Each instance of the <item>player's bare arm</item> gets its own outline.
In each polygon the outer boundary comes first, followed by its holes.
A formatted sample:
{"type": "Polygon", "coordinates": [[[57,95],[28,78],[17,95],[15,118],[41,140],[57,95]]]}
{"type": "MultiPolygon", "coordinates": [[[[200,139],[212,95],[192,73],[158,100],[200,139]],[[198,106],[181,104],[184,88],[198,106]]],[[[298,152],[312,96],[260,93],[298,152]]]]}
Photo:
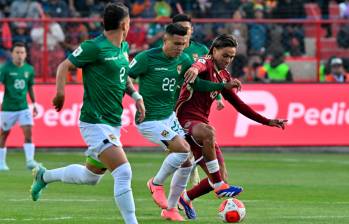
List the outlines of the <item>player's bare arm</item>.
{"type": "Polygon", "coordinates": [[[281,128],[284,130],[287,122],[289,120],[281,119],[271,119],[269,122],[268,126],[274,127],[281,128]]]}
{"type": "Polygon", "coordinates": [[[127,78],[126,89],[126,93],[134,99],[136,103],[136,108],[139,113],[139,117],[138,117],[137,121],[141,122],[144,120],[145,116],[145,108],[143,98],[135,89],[133,85],[132,81],[130,77],[127,78]]]}
{"type": "Polygon", "coordinates": [[[229,82],[225,83],[224,88],[229,90],[230,89],[236,89],[238,93],[240,90],[241,92],[242,86],[241,82],[237,79],[234,79],[229,82]]]}
{"type": "Polygon", "coordinates": [[[185,83],[193,83],[198,75],[199,73],[199,69],[195,67],[190,67],[186,72],[184,75],[185,79],[185,83]]]}
{"type": "Polygon", "coordinates": [[[53,100],[53,104],[55,108],[55,109],[58,113],[62,108],[64,104],[65,95],[65,91],[66,77],[69,71],[75,69],[76,67],[67,59],[66,59],[58,66],[57,70],[56,81],[56,94],[53,100]]]}
{"type": "Polygon", "coordinates": [[[31,86],[29,86],[28,90],[29,96],[32,102],[33,106],[33,117],[36,117],[38,113],[35,102],[35,97],[34,92],[32,84],[31,86]]]}

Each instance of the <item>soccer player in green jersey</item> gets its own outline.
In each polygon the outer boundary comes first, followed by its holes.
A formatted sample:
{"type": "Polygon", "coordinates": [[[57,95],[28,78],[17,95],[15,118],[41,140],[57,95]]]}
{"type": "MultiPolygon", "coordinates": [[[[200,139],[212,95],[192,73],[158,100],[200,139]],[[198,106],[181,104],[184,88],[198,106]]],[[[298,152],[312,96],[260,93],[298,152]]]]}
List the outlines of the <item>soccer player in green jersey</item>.
{"type": "MultiPolygon", "coordinates": [[[[177,202],[181,193],[185,187],[192,168],[190,163],[187,159],[190,151],[189,145],[184,138],[184,132],[177,119],[173,110],[178,97],[179,90],[185,80],[184,75],[185,71],[190,67],[193,61],[188,55],[183,52],[187,39],[187,29],[178,24],[169,24],[166,28],[164,39],[164,43],[162,47],[152,49],[139,53],[130,64],[130,68],[129,75],[133,78],[139,78],[139,89],[140,93],[143,97],[146,111],[144,121],[137,124],[138,129],[144,137],[170,151],[170,153],[165,159],[160,169],[154,178],[150,179],[147,184],[154,200],[162,209],[161,216],[166,219],[174,221],[184,221],[183,217],[178,213],[177,206],[177,202]],[[167,201],[164,191],[163,185],[167,177],[174,173],[170,191],[167,201]]],[[[212,91],[225,88],[233,88],[232,83],[213,83],[196,78],[197,74],[186,78],[189,83],[195,80],[192,84],[192,87],[200,91],[212,91]]]]}
{"type": "Polygon", "coordinates": [[[2,105],[1,120],[0,149],[0,171],[7,171],[9,169],[6,163],[6,141],[12,127],[18,122],[23,130],[25,141],[23,146],[25,154],[27,168],[32,169],[38,164],[34,159],[35,147],[32,141],[32,136],[33,116],[37,116],[37,110],[35,106],[35,98],[33,89],[34,81],[34,71],[33,67],[25,62],[27,56],[25,44],[20,42],[14,44],[12,51],[12,61],[7,62],[0,70],[0,81],[5,87],[5,92],[2,105]],[[33,105],[33,115],[28,107],[27,96],[28,92],[33,105]]]}
{"type": "Polygon", "coordinates": [[[114,198],[126,224],[138,224],[135,212],[135,207],[131,185],[132,171],[120,141],[121,117],[123,109],[122,100],[125,92],[136,100],[136,104],[139,122],[143,120],[145,111],[142,97],[134,90],[131,80],[128,76],[128,45],[125,41],[129,28],[130,19],[127,7],[120,3],[109,3],[104,10],[103,21],[105,30],[102,34],[94,39],[83,42],[67,59],[60,64],[57,70],[57,91],[53,103],[58,112],[63,108],[65,94],[64,90],[65,84],[65,78],[69,70],[78,67],[82,68],[83,76],[84,95],[80,118],[80,131],[88,147],[86,152],[87,158],[85,166],[74,164],[65,167],[49,170],[41,166],[35,169],[34,180],[31,190],[32,198],[35,202],[39,198],[42,190],[47,184],[58,181],[66,183],[94,185],[98,183],[107,169],[111,172],[114,179],[114,198]]]}

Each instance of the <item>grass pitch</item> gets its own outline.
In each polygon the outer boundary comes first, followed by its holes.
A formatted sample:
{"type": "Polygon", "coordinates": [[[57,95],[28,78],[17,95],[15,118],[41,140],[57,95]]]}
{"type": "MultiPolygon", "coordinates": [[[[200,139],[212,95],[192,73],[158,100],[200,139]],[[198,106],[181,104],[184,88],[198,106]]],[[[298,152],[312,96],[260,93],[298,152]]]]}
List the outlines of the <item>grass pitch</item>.
{"type": "MultiPolygon", "coordinates": [[[[225,153],[225,158],[228,169],[230,182],[244,186],[245,192],[238,198],[244,202],[247,210],[247,216],[243,223],[258,224],[321,224],[336,223],[340,224],[349,223],[349,154],[291,153],[225,153]]],[[[7,172],[0,172],[0,223],[14,223],[35,224],[46,223],[99,224],[123,223],[120,214],[115,205],[113,198],[113,181],[110,174],[106,174],[99,185],[92,187],[53,183],[45,189],[39,201],[35,202],[31,201],[29,191],[32,180],[31,172],[25,169],[23,152],[9,152],[7,161],[11,170],[7,172]]],[[[164,157],[164,153],[127,153],[133,169],[133,189],[139,223],[143,224],[171,223],[160,219],[160,209],[154,204],[146,187],[146,181],[157,172],[164,157]]],[[[194,205],[198,213],[198,219],[192,222],[199,224],[221,223],[217,215],[217,209],[222,200],[216,199],[212,193],[195,201],[194,205]]],[[[56,153],[38,152],[36,158],[49,169],[64,166],[73,163],[84,163],[84,157],[82,153],[56,153]]]]}

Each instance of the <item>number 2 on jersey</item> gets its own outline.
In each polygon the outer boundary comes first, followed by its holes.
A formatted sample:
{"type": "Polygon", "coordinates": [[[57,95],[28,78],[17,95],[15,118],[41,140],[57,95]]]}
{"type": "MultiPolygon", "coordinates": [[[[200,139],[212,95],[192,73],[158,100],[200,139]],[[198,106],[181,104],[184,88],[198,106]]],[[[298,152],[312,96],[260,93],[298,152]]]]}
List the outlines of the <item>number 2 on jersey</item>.
{"type": "Polygon", "coordinates": [[[121,67],[120,72],[120,81],[121,83],[125,82],[124,76],[125,76],[126,71],[125,67],[121,67]]]}

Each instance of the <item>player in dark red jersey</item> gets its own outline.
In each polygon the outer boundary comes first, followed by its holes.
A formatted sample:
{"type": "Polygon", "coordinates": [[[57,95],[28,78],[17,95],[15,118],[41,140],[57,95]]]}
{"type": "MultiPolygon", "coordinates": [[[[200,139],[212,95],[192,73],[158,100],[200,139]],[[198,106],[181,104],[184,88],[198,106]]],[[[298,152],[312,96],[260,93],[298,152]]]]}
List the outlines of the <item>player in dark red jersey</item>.
{"type": "MultiPolygon", "coordinates": [[[[196,219],[196,214],[191,202],[192,200],[213,190],[217,197],[234,196],[238,194],[242,191],[242,187],[232,186],[228,185],[223,179],[220,170],[220,165],[224,165],[224,160],[220,149],[215,140],[215,130],[209,123],[208,119],[211,106],[217,95],[221,93],[226,100],[239,112],[249,118],[257,122],[265,125],[284,129],[287,120],[279,119],[268,119],[254,111],[239,98],[233,89],[213,92],[198,92],[183,85],[176,107],[177,116],[183,128],[187,130],[188,134],[187,140],[190,144],[195,159],[205,172],[208,177],[188,191],[182,194],[179,201],[179,205],[185,209],[186,214],[189,219],[196,219]],[[235,187],[236,192],[232,192],[235,187]]],[[[217,37],[214,41],[207,56],[198,60],[192,66],[187,73],[199,73],[200,78],[214,82],[231,82],[232,78],[230,74],[226,69],[236,55],[237,41],[232,35],[223,34],[217,37]]],[[[241,84],[236,90],[241,90],[241,84]]]]}

